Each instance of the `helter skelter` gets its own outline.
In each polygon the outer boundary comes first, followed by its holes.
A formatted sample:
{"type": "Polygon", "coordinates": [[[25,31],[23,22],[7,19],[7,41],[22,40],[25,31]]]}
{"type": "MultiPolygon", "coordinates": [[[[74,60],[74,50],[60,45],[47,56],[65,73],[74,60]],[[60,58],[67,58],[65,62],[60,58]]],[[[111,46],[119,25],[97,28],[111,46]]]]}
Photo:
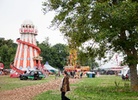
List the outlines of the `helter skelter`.
{"type": "Polygon", "coordinates": [[[18,45],[16,53],[13,64],[11,66],[13,70],[19,73],[23,73],[26,70],[33,70],[40,67],[41,65],[42,56],[41,58],[39,55],[41,52],[40,48],[38,47],[36,43],[36,39],[35,37],[37,34],[37,30],[31,21],[27,20],[26,21],[25,20],[21,26],[20,31],[21,37],[17,39],[18,45]]]}

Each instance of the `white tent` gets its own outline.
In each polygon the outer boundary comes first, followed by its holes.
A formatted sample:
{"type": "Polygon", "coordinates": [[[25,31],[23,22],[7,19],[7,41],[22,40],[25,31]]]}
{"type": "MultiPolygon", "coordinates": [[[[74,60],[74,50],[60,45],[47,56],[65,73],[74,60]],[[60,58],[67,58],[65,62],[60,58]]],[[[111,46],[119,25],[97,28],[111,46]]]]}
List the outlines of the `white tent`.
{"type": "Polygon", "coordinates": [[[51,66],[50,66],[48,62],[46,62],[44,66],[45,71],[46,70],[53,71],[57,71],[59,70],[55,68],[51,66]]]}
{"type": "MultiPolygon", "coordinates": [[[[104,60],[106,60],[106,59],[104,59],[99,62],[101,63],[102,65],[99,67],[100,69],[111,69],[113,67],[115,68],[116,67],[116,68],[121,66],[119,66],[123,60],[123,57],[121,53],[119,54],[116,53],[116,54],[114,54],[114,56],[108,62],[104,63],[104,60]]],[[[109,55],[110,55],[110,54],[109,55]]],[[[108,58],[108,57],[107,57],[108,58]]],[[[107,60],[108,60],[108,59],[107,60]]]]}
{"type": "Polygon", "coordinates": [[[98,68],[102,69],[109,69],[115,66],[119,66],[117,64],[111,61],[108,62],[98,68]]]}

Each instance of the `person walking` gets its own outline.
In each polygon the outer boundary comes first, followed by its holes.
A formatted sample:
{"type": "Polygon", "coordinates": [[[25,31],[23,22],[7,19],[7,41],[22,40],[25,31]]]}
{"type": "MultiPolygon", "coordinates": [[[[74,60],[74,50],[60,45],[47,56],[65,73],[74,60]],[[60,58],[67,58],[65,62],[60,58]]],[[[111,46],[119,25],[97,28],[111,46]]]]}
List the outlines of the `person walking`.
{"type": "Polygon", "coordinates": [[[63,74],[64,76],[61,83],[61,89],[60,87],[61,95],[61,100],[71,100],[65,96],[66,92],[69,91],[70,91],[69,77],[68,73],[66,72],[68,71],[63,71],[63,74]]]}

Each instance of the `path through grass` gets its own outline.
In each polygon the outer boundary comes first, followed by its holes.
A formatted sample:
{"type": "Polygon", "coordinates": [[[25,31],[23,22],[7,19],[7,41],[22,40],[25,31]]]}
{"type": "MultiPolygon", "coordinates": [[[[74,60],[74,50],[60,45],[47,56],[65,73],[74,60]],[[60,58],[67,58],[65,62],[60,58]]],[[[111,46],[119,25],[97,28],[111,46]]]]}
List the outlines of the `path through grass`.
{"type": "MultiPolygon", "coordinates": [[[[114,76],[106,75],[107,76],[102,76],[94,78],[82,78],[80,82],[76,84],[71,84],[71,91],[67,93],[67,96],[72,100],[138,100],[138,93],[136,92],[131,92],[130,87],[129,88],[130,82],[128,81],[124,81],[120,79],[122,78],[118,76],[114,76]]],[[[60,92],[57,88],[57,90],[51,90],[41,94],[34,98],[34,100],[61,100],[60,96],[60,92]]]]}

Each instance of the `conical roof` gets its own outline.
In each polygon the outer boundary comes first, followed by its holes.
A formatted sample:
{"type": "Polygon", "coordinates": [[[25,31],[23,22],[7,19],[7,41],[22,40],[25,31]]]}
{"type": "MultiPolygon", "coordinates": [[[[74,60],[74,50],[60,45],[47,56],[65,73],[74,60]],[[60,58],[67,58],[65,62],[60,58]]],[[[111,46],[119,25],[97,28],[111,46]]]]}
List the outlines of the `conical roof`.
{"type": "Polygon", "coordinates": [[[44,66],[44,69],[51,71],[52,70],[57,71],[59,70],[55,68],[50,65],[49,64],[47,60],[44,66]]]}

